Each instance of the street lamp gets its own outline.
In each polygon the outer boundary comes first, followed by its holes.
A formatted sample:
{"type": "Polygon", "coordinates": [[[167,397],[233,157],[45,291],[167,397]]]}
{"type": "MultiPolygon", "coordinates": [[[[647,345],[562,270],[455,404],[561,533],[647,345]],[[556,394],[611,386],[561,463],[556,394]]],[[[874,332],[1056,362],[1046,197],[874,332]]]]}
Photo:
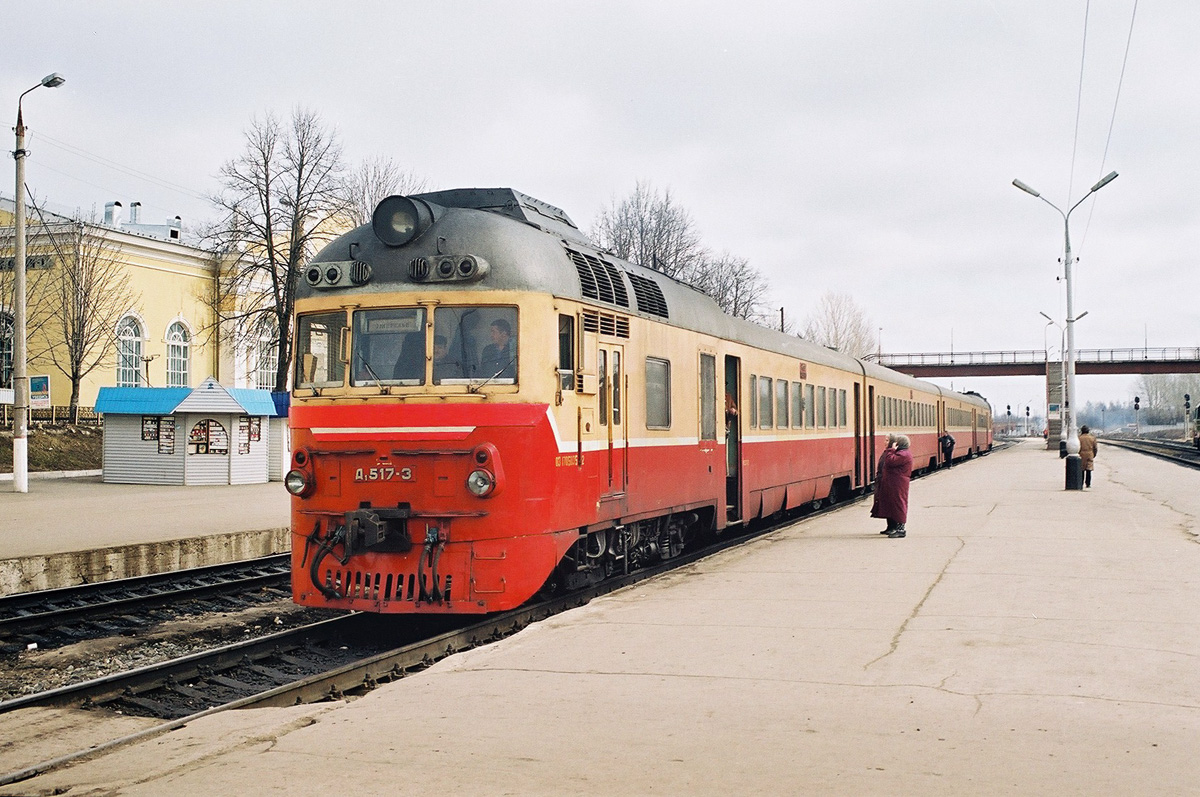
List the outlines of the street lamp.
{"type": "Polygon", "coordinates": [[[1039,192],[1017,179],[1013,179],[1013,185],[1023,191],[1044,201],[1062,215],[1064,222],[1065,255],[1063,260],[1066,286],[1066,329],[1067,345],[1066,368],[1067,394],[1064,398],[1064,408],[1067,416],[1068,424],[1065,490],[1083,490],[1082,464],[1079,454],[1080,446],[1076,421],[1076,412],[1071,402],[1076,398],[1075,381],[1075,360],[1074,321],[1072,267],[1073,261],[1069,233],[1069,216],[1084,200],[1116,178],[1118,173],[1113,171],[1092,186],[1088,193],[1065,212],[1041,196],[1039,192]]]}
{"type": "Polygon", "coordinates": [[[26,289],[26,257],[24,181],[25,174],[24,161],[28,154],[24,148],[25,130],[23,122],[21,103],[25,95],[40,87],[55,88],[66,82],[60,73],[52,73],[19,96],[16,129],[16,146],[13,154],[16,163],[15,194],[14,313],[14,360],[13,377],[14,401],[13,458],[13,492],[28,493],[28,421],[29,399],[27,368],[26,289]]]}

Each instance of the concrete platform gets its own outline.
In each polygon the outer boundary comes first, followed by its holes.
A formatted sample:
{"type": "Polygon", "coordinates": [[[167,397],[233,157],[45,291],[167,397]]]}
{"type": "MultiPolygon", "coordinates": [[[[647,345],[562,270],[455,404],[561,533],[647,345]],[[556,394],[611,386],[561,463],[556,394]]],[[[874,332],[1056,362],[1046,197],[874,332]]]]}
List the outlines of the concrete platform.
{"type": "Polygon", "coordinates": [[[348,703],[223,713],[179,731],[1,790],[0,794],[226,795],[252,788],[257,795],[324,793],[461,795],[1026,794],[1200,794],[1200,544],[1200,473],[1101,445],[1093,490],[1065,493],[1062,461],[1035,441],[913,483],[909,538],[889,541],[862,503],[801,523],[677,573],[614,594],[487,647],[450,657],[427,671],[348,703]]]}
{"type": "Polygon", "coordinates": [[[16,493],[0,485],[0,595],[60,587],[258,557],[290,550],[289,518],[290,496],[280,483],[228,486],[192,487],[104,484],[98,476],[30,481],[29,493],[16,493]]]}

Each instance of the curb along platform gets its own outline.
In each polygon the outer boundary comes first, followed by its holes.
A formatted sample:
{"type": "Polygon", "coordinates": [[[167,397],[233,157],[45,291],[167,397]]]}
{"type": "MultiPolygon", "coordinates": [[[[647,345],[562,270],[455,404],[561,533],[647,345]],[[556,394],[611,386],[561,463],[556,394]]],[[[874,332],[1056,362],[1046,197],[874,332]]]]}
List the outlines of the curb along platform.
{"type": "Polygon", "coordinates": [[[1180,794],[1200,792],[1200,667],[1200,473],[1102,445],[1092,490],[1065,492],[1062,461],[1036,441],[913,482],[908,538],[889,541],[862,502],[800,523],[667,576],[617,592],[488,646],[449,657],[427,670],[350,702],[220,713],[156,739],[1,790],[0,794],[225,795],[255,784],[256,794],[332,793],[483,794],[846,794],[1180,794]]]}
{"type": "Polygon", "coordinates": [[[0,595],[61,587],[260,557],[290,550],[289,521],[290,497],[279,482],[252,485],[189,487],[103,484],[98,476],[31,480],[28,494],[12,493],[10,484],[0,484],[0,595]]]}

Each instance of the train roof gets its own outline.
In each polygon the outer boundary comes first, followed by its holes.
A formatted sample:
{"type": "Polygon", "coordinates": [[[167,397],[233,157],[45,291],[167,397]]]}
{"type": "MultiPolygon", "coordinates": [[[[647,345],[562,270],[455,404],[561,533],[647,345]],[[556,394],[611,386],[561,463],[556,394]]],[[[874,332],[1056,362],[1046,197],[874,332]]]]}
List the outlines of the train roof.
{"type": "MultiPolygon", "coordinates": [[[[786,353],[808,362],[861,372],[873,377],[927,391],[943,392],[936,386],[806,340],[725,314],[712,298],[693,287],[657,271],[621,259],[594,246],[563,210],[510,188],[473,188],[430,192],[409,197],[431,208],[432,222],[403,246],[387,246],[368,223],[333,240],[309,265],[367,263],[369,279],[353,287],[357,292],[374,293],[444,291],[470,293],[482,290],[542,292],[668,323],[679,327],[764,349],[786,353]],[[467,257],[487,263],[479,277],[468,280],[413,278],[414,263],[467,257]]],[[[319,280],[301,280],[297,297],[311,296],[346,287],[345,280],[327,287],[319,280]]]]}

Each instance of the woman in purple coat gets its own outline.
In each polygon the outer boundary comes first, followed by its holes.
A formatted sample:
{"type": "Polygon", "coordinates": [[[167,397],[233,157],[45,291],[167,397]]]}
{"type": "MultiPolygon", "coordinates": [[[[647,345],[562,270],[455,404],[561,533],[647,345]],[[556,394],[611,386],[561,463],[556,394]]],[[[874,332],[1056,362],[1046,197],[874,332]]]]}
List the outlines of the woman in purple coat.
{"type": "Polygon", "coordinates": [[[913,463],[909,439],[903,435],[889,435],[889,445],[880,458],[877,479],[871,516],[888,520],[888,526],[882,533],[891,538],[902,538],[906,536],[905,524],[907,519],[908,497],[913,463]]]}

